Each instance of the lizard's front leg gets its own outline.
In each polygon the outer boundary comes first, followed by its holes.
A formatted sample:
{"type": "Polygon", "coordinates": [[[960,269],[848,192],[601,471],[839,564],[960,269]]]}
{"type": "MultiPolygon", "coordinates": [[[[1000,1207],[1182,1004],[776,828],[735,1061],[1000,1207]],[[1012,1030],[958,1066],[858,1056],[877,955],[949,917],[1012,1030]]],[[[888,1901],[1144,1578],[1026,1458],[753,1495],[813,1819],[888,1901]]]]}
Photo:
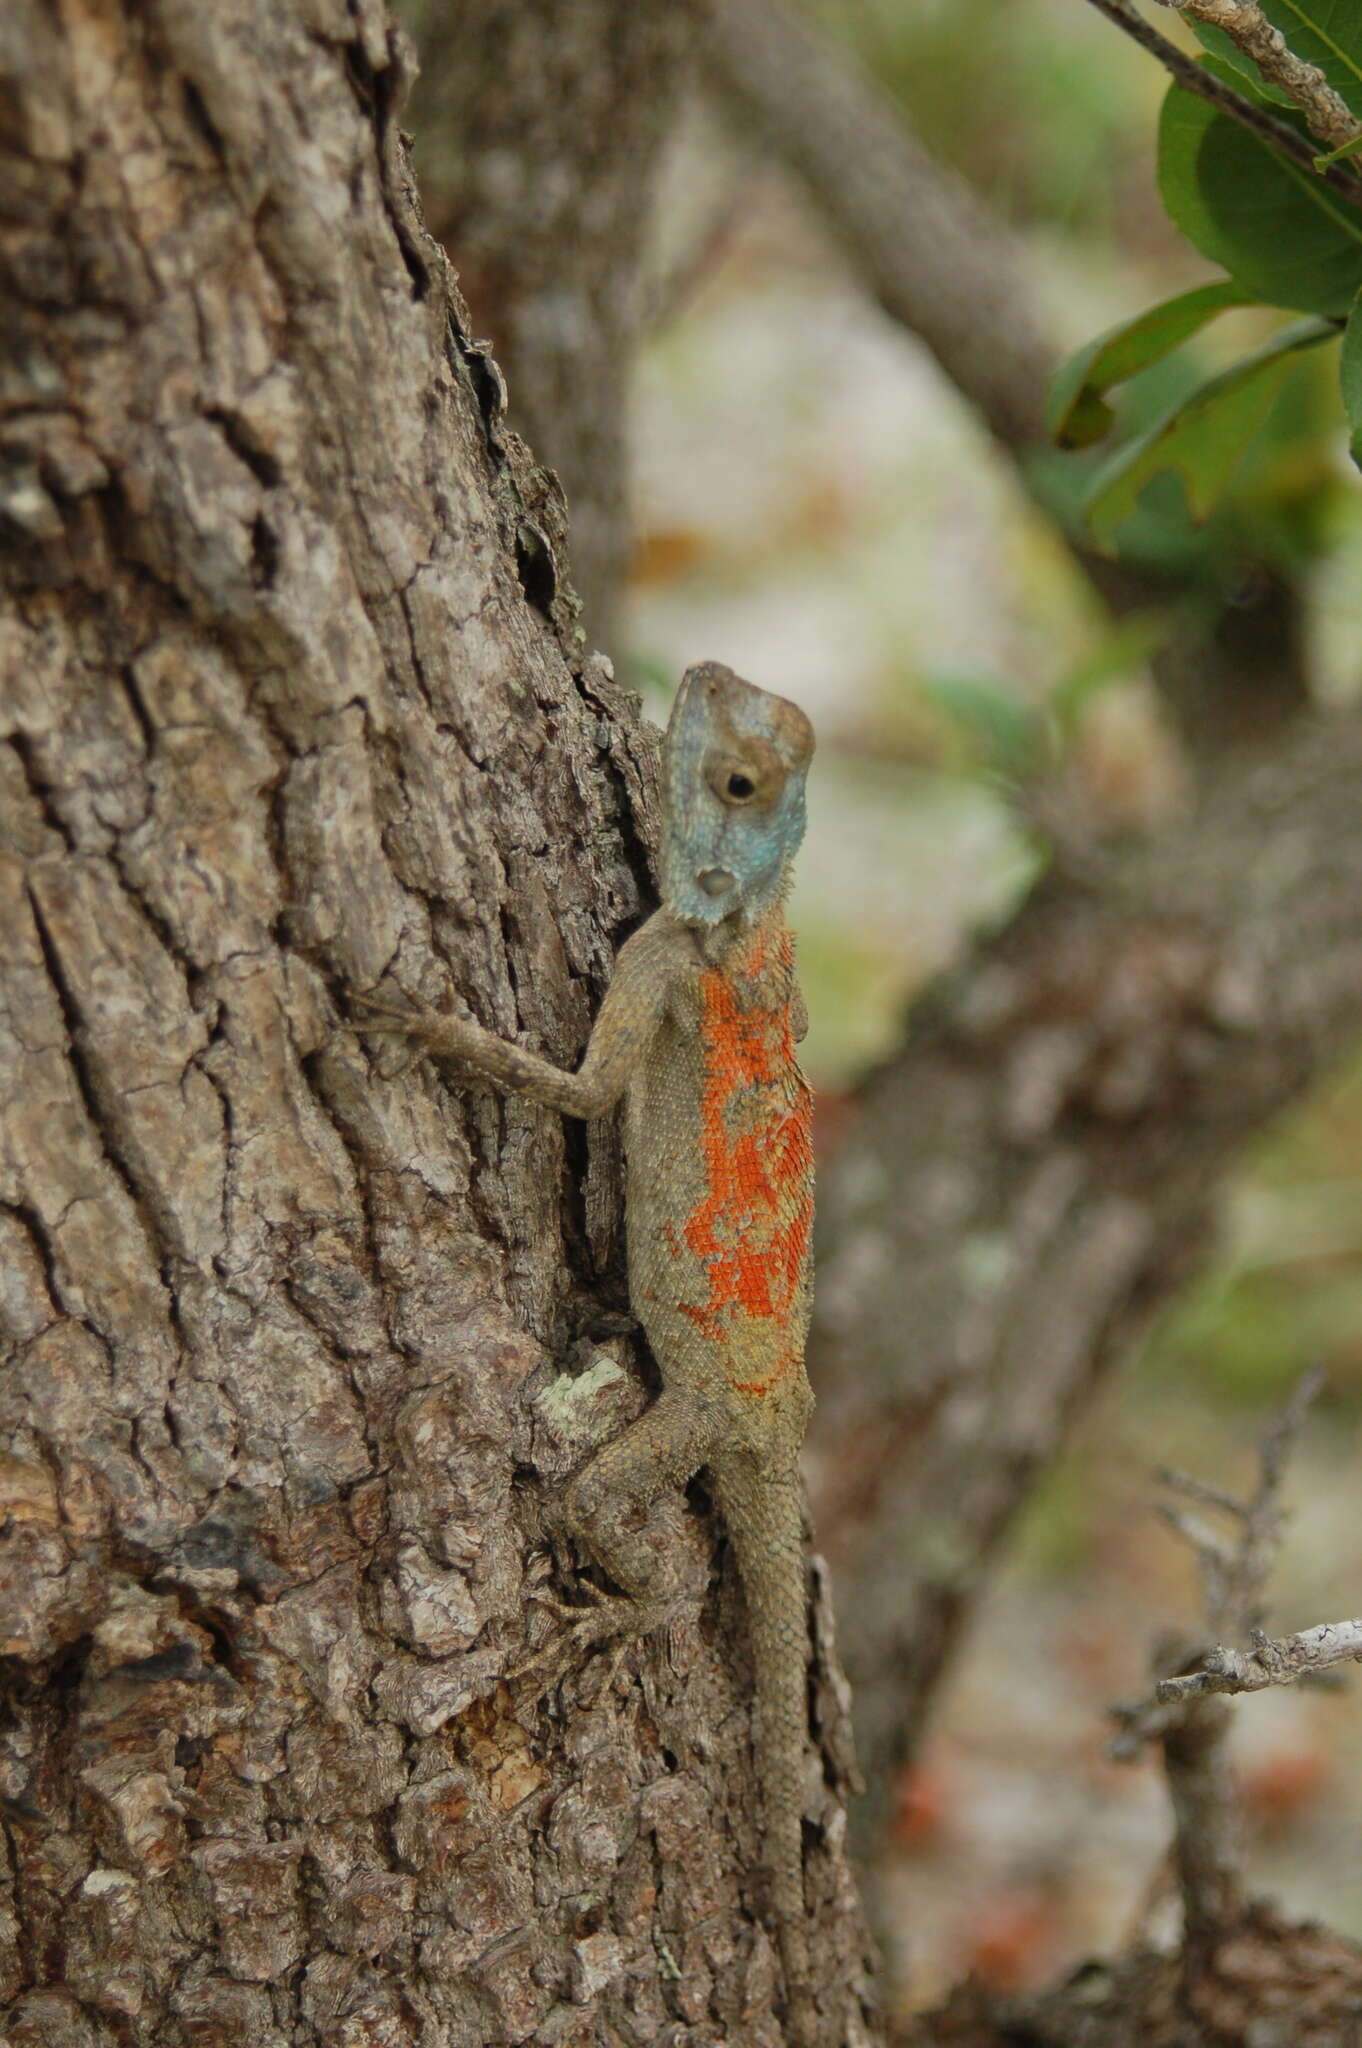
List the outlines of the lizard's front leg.
{"type": "Polygon", "coordinates": [[[661,1021],[678,968],[690,964],[694,952],[684,931],[664,914],[655,914],[624,944],[579,1070],[569,1073],[518,1044],[500,1038],[470,1018],[433,1009],[410,997],[401,1005],[361,992],[353,998],[360,1013],[352,1028],[366,1034],[404,1037],[437,1057],[459,1063],[469,1075],[503,1094],[523,1096],[574,1117],[589,1120],[607,1115],[625,1091],[661,1021]]]}

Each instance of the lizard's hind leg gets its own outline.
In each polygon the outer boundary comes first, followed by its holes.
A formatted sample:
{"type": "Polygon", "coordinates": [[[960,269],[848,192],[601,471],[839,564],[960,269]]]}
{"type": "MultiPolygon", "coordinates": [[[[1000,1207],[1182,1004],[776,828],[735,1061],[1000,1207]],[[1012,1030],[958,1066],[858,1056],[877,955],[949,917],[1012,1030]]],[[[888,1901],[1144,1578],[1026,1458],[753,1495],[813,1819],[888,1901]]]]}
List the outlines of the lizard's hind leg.
{"type": "Polygon", "coordinates": [[[510,1675],[513,1680],[536,1672],[549,1685],[594,1644],[618,1636],[634,1641],[669,1624],[686,1605],[690,1580],[677,1551],[675,1531],[660,1530],[635,1512],[645,1510],[667,1489],[681,1489],[713,1452],[715,1433],[706,1412],[694,1399],[666,1390],[628,1430],[601,1449],[567,1485],[556,1518],[565,1532],[622,1591],[613,1595],[581,1580],[589,1606],[570,1605],[544,1593],[535,1598],[561,1618],[564,1627],[510,1675]]]}

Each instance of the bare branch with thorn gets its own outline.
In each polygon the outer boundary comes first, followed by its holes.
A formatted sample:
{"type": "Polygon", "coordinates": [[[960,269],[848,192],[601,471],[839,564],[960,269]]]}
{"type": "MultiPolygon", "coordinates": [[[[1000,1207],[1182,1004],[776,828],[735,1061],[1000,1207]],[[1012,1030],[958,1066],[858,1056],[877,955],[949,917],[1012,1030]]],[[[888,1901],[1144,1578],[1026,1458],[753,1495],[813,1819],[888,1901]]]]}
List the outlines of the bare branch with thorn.
{"type": "Polygon", "coordinates": [[[1159,1513],[1193,1549],[1201,1577],[1204,1632],[1195,1642],[1183,1636],[1165,1645],[1155,1661],[1158,1675],[1151,1693],[1111,1709],[1121,1727],[1111,1746],[1114,1757],[1129,1760],[1147,1741],[1164,1738],[1188,1703],[1216,1694],[1251,1691],[1298,1678],[1357,1654],[1362,1646],[1349,1632],[1362,1629],[1362,1623],[1327,1624],[1271,1644],[1261,1631],[1263,1591],[1276,1559],[1282,1524],[1280,1493],[1287,1459],[1305,1415],[1323,1383],[1323,1374],[1317,1367],[1306,1373],[1267,1431],[1261,1444],[1259,1482],[1246,1501],[1191,1475],[1165,1467],[1157,1474],[1163,1485],[1202,1512],[1193,1512],[1177,1502],[1160,1503],[1159,1513]],[[1204,1517],[1209,1512],[1222,1514],[1238,1525],[1238,1535],[1222,1532],[1204,1517]],[[1247,1636],[1249,1650],[1228,1649],[1220,1638],[1247,1636]]]}
{"type": "Polygon", "coordinates": [[[1187,1968],[1194,1972],[1201,1957],[1211,1953],[1239,1904],[1238,1812],[1225,1751],[1230,1710],[1218,1694],[1259,1689],[1362,1651],[1362,1623],[1347,1623],[1270,1644],[1259,1627],[1263,1592],[1277,1554],[1282,1524],[1280,1492],[1288,1454],[1323,1377],[1317,1368],[1305,1375],[1262,1440],[1258,1484],[1246,1501],[1178,1471],[1165,1470],[1158,1476],[1181,1501],[1165,1503],[1159,1512],[1193,1549],[1201,1579],[1205,1634],[1201,1642],[1169,1641],[1156,1656],[1157,1683],[1143,1698],[1112,1708],[1121,1728],[1112,1743],[1112,1755],[1129,1759],[1152,1739],[1161,1743],[1174,1813],[1174,1849],[1185,1916],[1187,1968]],[[1217,1636],[1248,1635],[1249,1651],[1211,1647],[1217,1636]],[[1224,1533],[1206,1517],[1224,1515],[1235,1527],[1224,1533]],[[1349,1642],[1351,1648],[1326,1648],[1325,1637],[1349,1642]]]}

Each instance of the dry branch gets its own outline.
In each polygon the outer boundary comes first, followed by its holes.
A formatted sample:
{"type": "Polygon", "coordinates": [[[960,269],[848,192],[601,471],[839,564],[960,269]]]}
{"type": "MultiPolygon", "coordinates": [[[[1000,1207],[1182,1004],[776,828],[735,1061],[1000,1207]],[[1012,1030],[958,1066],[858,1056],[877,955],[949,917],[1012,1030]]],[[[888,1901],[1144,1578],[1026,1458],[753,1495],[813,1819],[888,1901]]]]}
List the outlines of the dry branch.
{"type": "Polygon", "coordinates": [[[1150,1740],[1160,1742],[1174,1814],[1174,1849],[1186,1920],[1186,1967],[1193,1979],[1216,1949],[1239,1906],[1239,1809],[1225,1745],[1230,1710],[1217,1694],[1261,1691],[1362,1654],[1362,1622],[1340,1622],[1270,1643],[1255,1623],[1282,1534],[1282,1484],[1289,1452],[1322,1381],[1318,1370],[1307,1372],[1265,1434],[1257,1486],[1245,1501],[1182,1473],[1161,1473],[1162,1482],[1236,1525],[1233,1541],[1181,1507],[1165,1507],[1162,1514],[1196,1553],[1207,1634],[1229,1630],[1251,1636],[1251,1651],[1166,1646],[1157,1659],[1164,1671],[1149,1694],[1111,1709],[1120,1725],[1111,1754],[1129,1760],[1150,1740]]]}
{"type": "Polygon", "coordinates": [[[1166,1669],[1148,1696],[1111,1708],[1121,1725],[1111,1755],[1130,1758],[1142,1744],[1176,1727],[1186,1704],[1223,1692],[1261,1692],[1362,1653],[1362,1622],[1330,1622],[1271,1643],[1257,1623],[1282,1536],[1282,1488],[1290,1449],[1324,1378],[1317,1367],[1304,1375],[1267,1429],[1259,1451],[1258,1485],[1245,1501],[1190,1475],[1163,1468],[1158,1481],[1201,1507],[1218,1511],[1238,1528],[1231,1537],[1173,1501],[1162,1501],[1158,1511],[1193,1552],[1200,1577],[1204,1634],[1213,1641],[1220,1634],[1247,1634],[1253,1646],[1247,1651],[1200,1645],[1185,1652],[1175,1669],[1166,1669]]]}
{"type": "MultiPolygon", "coordinates": [[[[1310,1651],[1296,1650],[1297,1672],[1272,1677],[1270,1650],[1305,1645],[1304,1637],[1269,1646],[1254,1624],[1276,1558],[1282,1527],[1281,1491],[1288,1455],[1323,1376],[1314,1370],[1306,1373],[1265,1434],[1260,1449],[1259,1481],[1246,1501],[1175,1472],[1162,1473],[1163,1482],[1237,1525],[1233,1541],[1183,1509],[1164,1507],[1164,1516],[1192,1547],[1200,1572],[1204,1618],[1208,1633],[1230,1630],[1254,1636],[1253,1656],[1264,1655],[1263,1674],[1241,1684],[1232,1681],[1246,1659],[1235,1651],[1190,1649],[1145,1698],[1113,1709],[1122,1729],[1112,1746],[1114,1755],[1129,1759],[1150,1739],[1161,1743],[1174,1815],[1174,1853],[1182,1895],[1187,1937],[1187,1968],[1195,1975],[1227,1928],[1239,1903],[1239,1811],[1226,1749],[1230,1710],[1215,1694],[1251,1690],[1301,1674],[1310,1651]]],[[[1362,1648],[1362,1636],[1327,1662],[1362,1648]]]]}
{"type": "MultiPolygon", "coordinates": [[[[1323,1630],[1269,1644],[1258,1626],[1266,1584],[1277,1559],[1283,1520],[1281,1493],[1288,1457],[1306,1413],[1323,1384],[1320,1370],[1307,1371],[1264,1433],[1259,1450],[1259,1479],[1252,1495],[1243,1500],[1199,1478],[1165,1467],[1156,1475],[1165,1486],[1202,1507],[1225,1516],[1236,1528],[1227,1534],[1175,1503],[1160,1503],[1159,1513],[1193,1550],[1201,1582],[1203,1635],[1201,1641],[1155,1659],[1164,1666],[1150,1694],[1112,1709],[1122,1728],[1112,1745],[1113,1756],[1131,1758],[1147,1740],[1163,1737],[1180,1721],[1183,1704],[1212,1694],[1256,1690],[1304,1674],[1312,1648],[1303,1647],[1323,1630]],[[1254,1649],[1242,1652],[1214,1645],[1216,1637],[1233,1633],[1249,1635],[1254,1649]],[[1295,1645],[1301,1645],[1298,1670],[1286,1669],[1295,1645]],[[1280,1676],[1272,1652],[1283,1652],[1280,1676]],[[1244,1682],[1231,1682],[1244,1667],[1244,1682]]],[[[1355,1653],[1342,1647],[1322,1661],[1332,1663],[1355,1653]]],[[[1357,1624],[1330,1625],[1347,1630],[1357,1624]]]]}

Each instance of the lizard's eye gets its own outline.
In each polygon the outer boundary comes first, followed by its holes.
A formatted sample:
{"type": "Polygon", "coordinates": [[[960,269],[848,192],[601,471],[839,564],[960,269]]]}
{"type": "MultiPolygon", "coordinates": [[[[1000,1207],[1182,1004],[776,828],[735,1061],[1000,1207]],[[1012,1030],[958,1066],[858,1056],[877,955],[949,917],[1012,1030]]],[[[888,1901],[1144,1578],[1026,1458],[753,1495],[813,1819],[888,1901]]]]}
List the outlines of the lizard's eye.
{"type": "Polygon", "coordinates": [[[769,743],[748,736],[740,744],[716,748],[707,758],[704,765],[705,780],[715,797],[727,808],[769,808],[778,796],[784,779],[781,763],[769,743]]]}

